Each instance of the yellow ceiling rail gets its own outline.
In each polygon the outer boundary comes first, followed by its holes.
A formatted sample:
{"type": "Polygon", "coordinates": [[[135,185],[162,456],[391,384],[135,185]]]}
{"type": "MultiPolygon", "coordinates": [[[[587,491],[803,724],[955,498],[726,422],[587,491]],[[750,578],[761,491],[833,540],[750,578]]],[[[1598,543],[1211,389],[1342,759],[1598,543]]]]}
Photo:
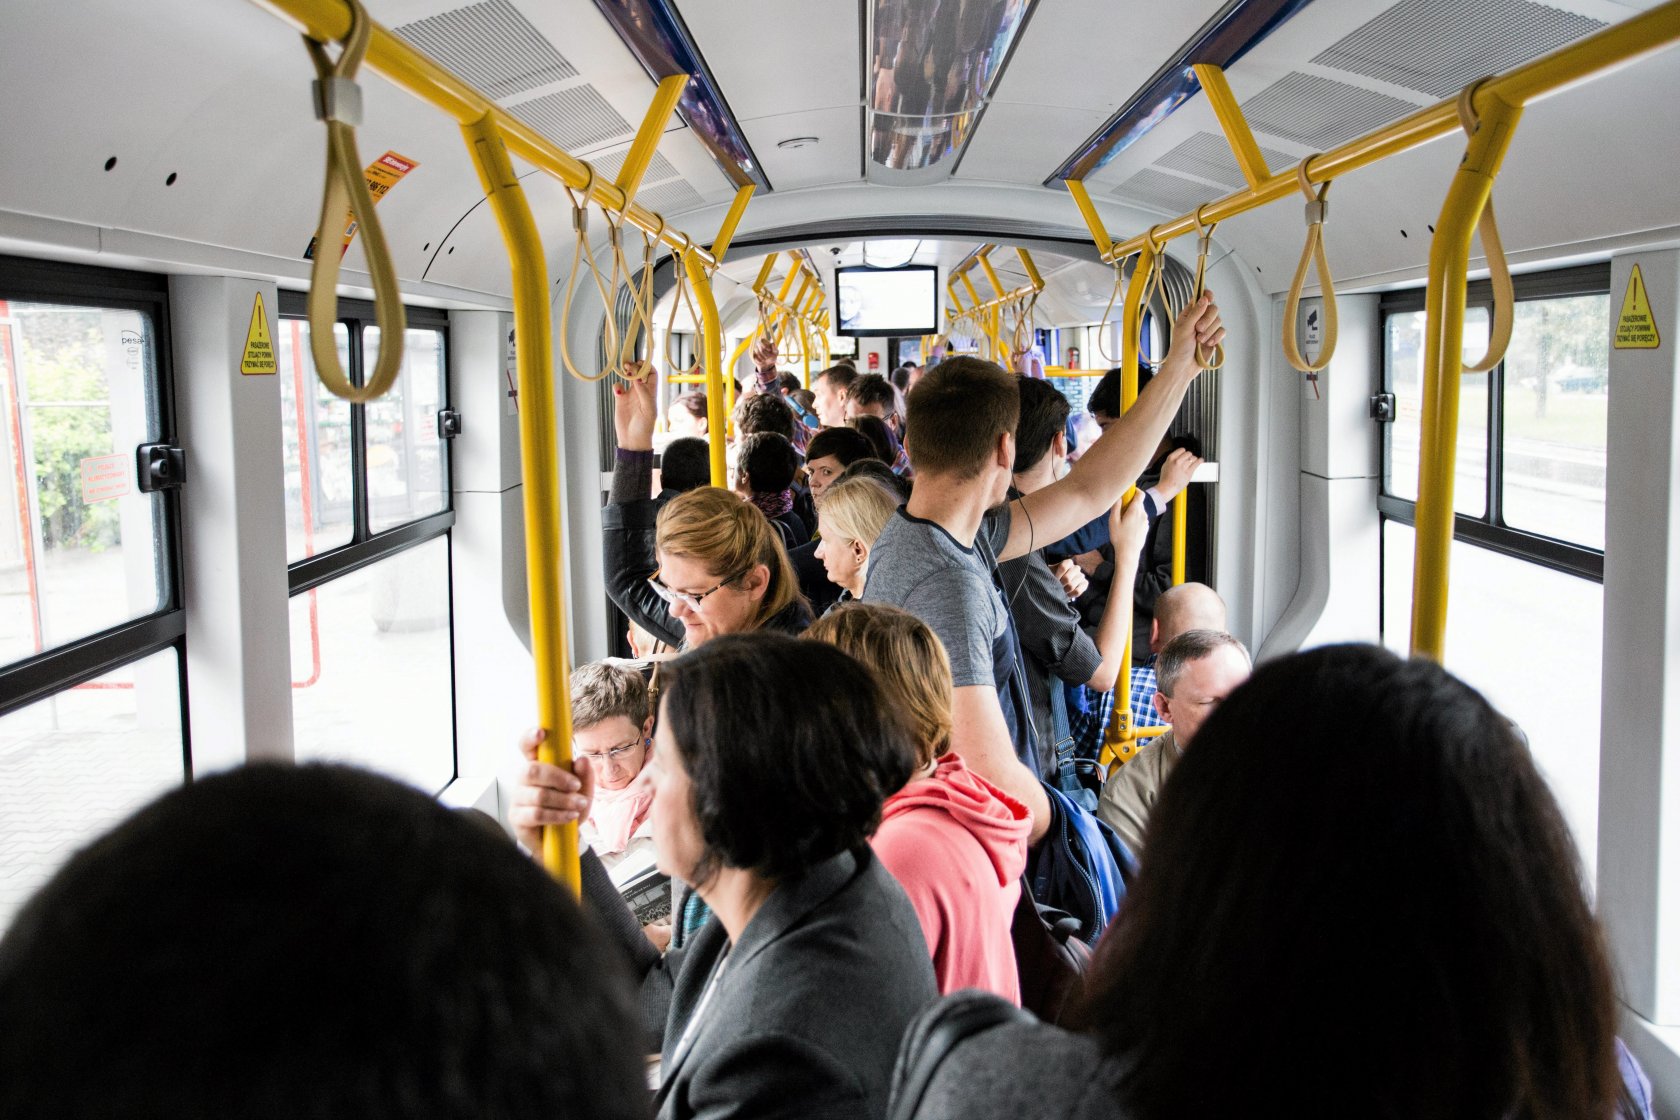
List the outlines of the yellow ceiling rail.
{"type": "MultiPolygon", "coordinates": [[[[1520,107],[1600,73],[1657,52],[1680,41],[1680,0],[1665,3],[1486,81],[1476,93],[1476,106],[1492,98],[1520,107]]],[[[1460,126],[1456,96],[1418,110],[1382,128],[1345,143],[1311,160],[1311,181],[1329,181],[1457,131],[1460,126]]],[[[1260,184],[1216,199],[1202,208],[1203,224],[1215,224],[1287,197],[1299,189],[1293,167],[1285,173],[1271,175],[1260,184]]],[[[1082,184],[1073,179],[1064,181],[1086,219],[1104,261],[1123,258],[1143,249],[1143,233],[1120,242],[1110,241],[1082,184]]],[[[1195,232],[1194,215],[1187,213],[1154,228],[1160,243],[1195,232]]]]}
{"type": "Polygon", "coordinates": [[[1213,64],[1195,64],[1192,68],[1204,92],[1207,96],[1240,168],[1250,189],[1256,188],[1270,176],[1266,161],[1221,67],[1213,64]]]}
{"type": "MultiPolygon", "coordinates": [[[[663,218],[630,200],[618,185],[595,173],[591,166],[571,155],[530,126],[514,117],[485,95],[380,24],[370,21],[370,39],[364,65],[404,90],[453,117],[460,125],[474,125],[487,117],[494,123],[510,153],[587,196],[605,210],[618,215],[681,255],[693,251],[708,270],[717,267],[714,255],[683,233],[668,227],[663,218]]],[[[293,24],[307,37],[322,42],[340,42],[351,28],[351,11],[345,0],[251,0],[293,24]]]]}
{"type": "Polygon", "coordinates": [[[1001,298],[1005,296],[1005,289],[989,258],[989,252],[983,252],[978,256],[979,263],[993,290],[995,297],[1001,298]]]}

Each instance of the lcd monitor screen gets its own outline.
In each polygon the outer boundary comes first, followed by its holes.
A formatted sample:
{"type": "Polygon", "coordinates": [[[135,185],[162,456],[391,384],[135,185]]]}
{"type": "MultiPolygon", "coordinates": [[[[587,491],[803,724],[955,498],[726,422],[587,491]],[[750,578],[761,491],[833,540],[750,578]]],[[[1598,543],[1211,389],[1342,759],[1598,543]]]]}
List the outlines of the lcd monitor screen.
{"type": "Polygon", "coordinates": [[[919,335],[933,333],[938,329],[937,270],[936,266],[908,266],[894,269],[844,268],[836,270],[836,289],[839,312],[837,334],[845,336],[919,335]]]}

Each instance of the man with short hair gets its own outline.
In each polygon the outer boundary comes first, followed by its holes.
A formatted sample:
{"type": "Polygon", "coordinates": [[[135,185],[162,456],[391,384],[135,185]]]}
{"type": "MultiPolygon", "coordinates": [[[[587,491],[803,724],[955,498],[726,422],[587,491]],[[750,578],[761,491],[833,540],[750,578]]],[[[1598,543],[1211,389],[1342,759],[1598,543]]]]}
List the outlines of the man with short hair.
{"type": "Polygon", "coordinates": [[[843,362],[825,369],[812,378],[811,387],[815,400],[815,407],[820,423],[824,428],[844,426],[846,419],[846,404],[849,391],[859,375],[853,366],[843,362]]]}
{"type": "Polygon", "coordinates": [[[845,405],[845,416],[848,420],[861,416],[874,416],[883,420],[899,438],[903,436],[903,407],[901,394],[890,381],[878,374],[865,374],[858,377],[849,389],[845,405]]]}
{"type": "Polygon", "coordinates": [[[908,503],[888,523],[873,551],[864,599],[897,605],[922,618],[943,641],[953,669],[953,744],[970,767],[1027,807],[1033,817],[1033,840],[1041,839],[1050,825],[1049,803],[1037,769],[1037,743],[1030,724],[1015,629],[998,584],[997,565],[1063,536],[1114,506],[1142,468],[1200,370],[1195,348],[1212,346],[1225,336],[1216,307],[1207,295],[1186,307],[1173,332],[1174,343],[1158,375],[1133,409],[1090,447],[1064,479],[1003,505],[1011,482],[1020,399],[1016,376],[989,362],[967,357],[949,359],[927,373],[911,394],[906,434],[917,481],[908,503]]]}
{"type": "Polygon", "coordinates": [[[1225,632],[1209,629],[1193,629],[1176,636],[1162,651],[1157,661],[1159,689],[1153,700],[1162,722],[1171,724],[1171,730],[1149,743],[1132,760],[1109,776],[1096,813],[1116,831],[1135,855],[1141,854],[1147,822],[1164,783],[1212,711],[1249,677],[1253,666],[1244,644],[1225,632]]]}
{"type": "Polygon", "coordinates": [[[668,443],[660,456],[660,491],[655,500],[661,505],[680,494],[710,484],[710,449],[706,441],[696,437],[682,437],[668,443]]]}

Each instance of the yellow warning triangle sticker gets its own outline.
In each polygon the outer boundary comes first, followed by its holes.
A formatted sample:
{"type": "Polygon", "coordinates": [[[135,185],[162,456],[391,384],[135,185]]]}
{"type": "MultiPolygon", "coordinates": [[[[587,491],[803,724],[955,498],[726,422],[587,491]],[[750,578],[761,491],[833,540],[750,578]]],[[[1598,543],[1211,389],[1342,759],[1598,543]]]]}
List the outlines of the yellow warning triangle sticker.
{"type": "Polygon", "coordinates": [[[1634,264],[1616,326],[1613,345],[1617,349],[1657,349],[1661,345],[1659,335],[1640,267],[1634,264]]]}
{"type": "Polygon", "coordinates": [[[246,339],[240,369],[241,375],[273,375],[277,373],[277,361],[260,291],[256,294],[246,339]]]}

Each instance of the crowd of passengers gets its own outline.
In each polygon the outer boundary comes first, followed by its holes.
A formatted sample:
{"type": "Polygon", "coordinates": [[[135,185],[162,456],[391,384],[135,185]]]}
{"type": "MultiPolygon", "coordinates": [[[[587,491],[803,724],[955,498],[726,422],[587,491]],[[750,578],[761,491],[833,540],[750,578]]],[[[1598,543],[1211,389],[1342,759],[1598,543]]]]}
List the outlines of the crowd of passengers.
{"type": "Polygon", "coordinates": [[[0,1116],[161,1117],[1084,1117],[1135,1120],[1268,1114],[1488,1119],[1650,1117],[1649,1086],[1616,1035],[1615,983],[1569,831],[1519,732],[1477,693],[1434,664],[1347,644],[1252,665],[1214,590],[1161,572],[1160,516],[1194,473],[1199,449],[1163,439],[1222,324],[1207,296],[1179,316],[1168,355],[1127,412],[1111,374],[1090,399],[1101,437],[1077,449],[1067,401],[1049,384],[967,356],[874,378],[837,365],[799,389],[762,344],[735,415],[732,489],[708,486],[705,400],[675,398],[656,488],[654,379],[616,387],[617,460],[604,525],[609,594],[630,619],[634,659],[581,665],[571,676],[572,764],[538,762],[544,730],[527,735],[511,845],[492,821],[348,767],[248,765],[169,793],[72,858],[21,912],[0,944],[0,1116]],[[642,844],[674,882],[671,921],[643,927],[618,893],[608,869],[642,844]],[[579,823],[582,902],[537,867],[544,827],[579,823]],[[1097,764],[1114,718],[1147,731],[1143,748],[1097,764]],[[1129,638],[1138,664],[1119,679],[1129,638]]]}

